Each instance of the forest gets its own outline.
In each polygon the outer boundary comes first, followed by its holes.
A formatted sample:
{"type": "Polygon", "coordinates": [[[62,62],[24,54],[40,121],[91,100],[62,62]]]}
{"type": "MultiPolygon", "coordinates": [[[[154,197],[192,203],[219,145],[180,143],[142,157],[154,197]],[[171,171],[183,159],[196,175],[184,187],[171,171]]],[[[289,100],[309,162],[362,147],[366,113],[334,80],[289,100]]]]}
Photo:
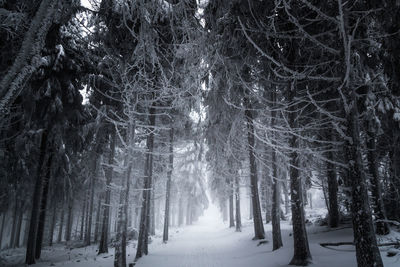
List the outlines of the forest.
{"type": "Polygon", "coordinates": [[[0,0],[0,266],[155,266],[159,267],[210,266],[342,266],[375,267],[400,265],[400,0],[392,0],[0,0]]]}

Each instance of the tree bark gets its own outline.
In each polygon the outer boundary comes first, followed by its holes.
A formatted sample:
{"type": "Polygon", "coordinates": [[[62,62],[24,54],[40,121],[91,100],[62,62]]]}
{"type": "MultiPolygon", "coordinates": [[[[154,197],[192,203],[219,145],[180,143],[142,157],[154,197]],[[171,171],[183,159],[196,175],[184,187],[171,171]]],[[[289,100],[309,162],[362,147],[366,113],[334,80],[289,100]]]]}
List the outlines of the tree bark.
{"type": "Polygon", "coordinates": [[[363,169],[363,163],[361,151],[361,144],[359,135],[360,131],[359,122],[359,115],[357,105],[357,98],[353,90],[352,97],[352,106],[351,111],[346,114],[348,134],[352,141],[348,140],[346,144],[347,156],[349,164],[349,177],[351,182],[352,196],[352,203],[351,205],[354,240],[356,247],[356,254],[358,266],[368,267],[369,266],[379,267],[383,265],[378,247],[372,220],[372,216],[368,198],[368,188],[364,170],[363,169]]]}
{"type": "Polygon", "coordinates": [[[61,207],[60,222],[58,236],[57,241],[59,244],[62,240],[62,236],[64,224],[64,218],[65,206],[64,204],[65,200],[64,195],[61,202],[61,207]]]}
{"type": "Polygon", "coordinates": [[[22,224],[24,213],[24,207],[25,205],[23,200],[21,200],[19,212],[18,210],[18,219],[17,223],[16,234],[14,244],[15,247],[20,247],[21,232],[22,228],[22,224]]]}
{"type": "Polygon", "coordinates": [[[152,183],[153,161],[154,138],[155,114],[155,108],[150,106],[149,111],[149,120],[150,132],[147,138],[147,151],[144,178],[144,188],[141,214],[139,235],[137,247],[136,259],[140,258],[143,254],[148,255],[148,239],[150,223],[150,211],[151,199],[152,183]]]}
{"type": "Polygon", "coordinates": [[[19,207],[18,192],[16,189],[15,193],[15,197],[13,214],[11,227],[12,225],[12,227],[10,235],[9,248],[15,248],[15,236],[17,223],[18,211],[19,207]]]}
{"type": "Polygon", "coordinates": [[[29,265],[34,264],[35,262],[36,236],[37,237],[38,222],[40,209],[40,205],[42,193],[42,177],[41,173],[44,162],[46,152],[48,133],[45,129],[42,134],[41,141],[39,158],[36,175],[36,179],[33,196],[32,203],[31,217],[30,222],[27,246],[26,256],[25,263],[29,265]]]}
{"type": "Polygon", "coordinates": [[[47,206],[48,194],[50,182],[51,172],[52,160],[53,156],[51,151],[48,153],[50,153],[47,164],[46,173],[44,178],[42,188],[43,186],[40,208],[40,212],[38,226],[36,242],[35,257],[37,259],[39,259],[41,255],[41,251],[42,247],[44,233],[46,217],[47,206]]]}
{"type": "Polygon", "coordinates": [[[240,186],[238,173],[236,173],[235,176],[235,197],[236,203],[235,204],[236,211],[235,215],[236,223],[236,230],[237,232],[241,232],[242,228],[241,219],[240,200],[240,186]]]}
{"type": "MultiPolygon", "coordinates": [[[[289,145],[291,149],[290,156],[290,169],[289,167],[290,181],[291,207],[292,213],[294,247],[294,255],[289,264],[291,265],[306,266],[311,262],[311,256],[305,224],[302,183],[299,173],[299,168],[300,168],[298,151],[299,141],[295,133],[290,136],[289,145]]],[[[294,84],[292,83],[288,90],[288,99],[289,107],[288,122],[292,131],[295,131],[298,126],[297,121],[296,105],[292,103],[296,94],[294,84]]]]}
{"type": "Polygon", "coordinates": [[[97,206],[95,226],[94,241],[96,243],[98,242],[98,238],[100,226],[101,210],[101,200],[102,198],[99,194],[98,198],[98,202],[97,206]]]}
{"type": "Polygon", "coordinates": [[[169,163],[167,174],[166,194],[165,207],[164,223],[163,236],[163,241],[165,244],[168,240],[169,225],[170,219],[170,199],[171,185],[173,166],[174,157],[173,152],[174,154],[173,146],[174,134],[174,130],[171,126],[170,132],[169,163]]]}
{"type": "Polygon", "coordinates": [[[131,173],[132,167],[132,163],[130,157],[131,156],[127,156],[127,160],[128,168],[125,175],[125,190],[121,191],[120,200],[120,205],[118,217],[117,233],[116,238],[115,252],[114,263],[114,267],[126,267],[126,255],[127,233],[127,227],[129,198],[130,180],[131,173]]]}
{"type": "Polygon", "coordinates": [[[254,239],[264,239],[265,237],[263,222],[261,214],[261,210],[260,206],[258,188],[257,173],[257,169],[255,160],[255,154],[254,150],[255,146],[254,130],[252,108],[249,101],[246,96],[244,99],[245,110],[245,114],[247,122],[247,129],[248,147],[250,166],[250,175],[251,189],[252,209],[253,213],[254,233],[255,234],[254,239]]]}
{"type": "Polygon", "coordinates": [[[128,142],[128,149],[126,150],[125,161],[124,166],[128,168],[125,173],[125,190],[121,191],[120,199],[119,220],[118,222],[115,251],[114,267],[126,267],[126,251],[127,239],[128,217],[129,204],[130,182],[133,162],[132,158],[134,142],[135,134],[135,124],[131,117],[129,126],[129,130],[127,138],[128,142]]]}
{"type": "MultiPolygon", "coordinates": [[[[282,241],[280,223],[280,206],[281,198],[280,187],[280,183],[278,180],[278,174],[276,154],[276,136],[274,130],[271,135],[272,135],[272,146],[271,150],[272,170],[272,191],[273,189],[272,196],[272,225],[273,247],[273,251],[278,249],[283,246],[282,241]]],[[[276,115],[276,111],[273,109],[271,112],[271,128],[274,129],[275,125],[276,115]]],[[[276,100],[276,95],[273,90],[271,93],[271,99],[274,104],[276,100]]]]}
{"type": "Polygon", "coordinates": [[[92,222],[93,218],[94,200],[95,186],[95,182],[97,174],[98,166],[98,161],[99,163],[97,152],[96,154],[95,148],[92,149],[94,150],[92,154],[93,163],[90,182],[90,197],[89,201],[88,220],[88,225],[85,237],[85,245],[88,246],[91,244],[92,222]]]}
{"type": "Polygon", "coordinates": [[[67,221],[65,231],[65,239],[67,242],[71,240],[71,235],[73,220],[73,210],[74,200],[72,197],[72,193],[70,188],[69,187],[68,198],[68,208],[67,221]]]}
{"type": "Polygon", "coordinates": [[[101,237],[98,254],[108,253],[108,236],[109,226],[110,214],[111,192],[109,187],[113,177],[113,169],[112,165],[114,164],[115,149],[116,145],[116,134],[115,129],[111,125],[110,142],[110,147],[108,163],[109,165],[106,169],[106,181],[105,200],[103,212],[103,219],[102,226],[101,237]]]}
{"type": "Polygon", "coordinates": [[[2,248],[2,242],[5,223],[6,213],[8,212],[4,211],[2,214],[2,222],[0,232],[0,251],[2,248]]]}
{"type": "Polygon", "coordinates": [[[235,227],[234,207],[234,189],[232,184],[230,184],[229,193],[230,191],[229,198],[229,227],[235,227]]]}
{"type": "Polygon", "coordinates": [[[336,169],[333,163],[334,159],[333,152],[329,151],[327,156],[329,161],[326,162],[327,173],[328,191],[328,199],[329,199],[328,203],[329,207],[328,211],[329,217],[329,226],[333,228],[334,228],[338,227],[339,223],[339,211],[337,195],[338,193],[338,184],[337,180],[336,169]]]}
{"type": "MultiPolygon", "coordinates": [[[[150,208],[150,222],[149,235],[154,236],[155,234],[155,202],[154,189],[153,187],[151,191],[150,208]]],[[[154,182],[153,185],[154,187],[154,182]]]]}
{"type": "Polygon", "coordinates": [[[345,117],[346,121],[347,135],[345,147],[348,166],[348,177],[351,184],[351,190],[352,200],[351,207],[354,241],[356,248],[356,256],[358,266],[369,267],[383,267],[381,256],[377,244],[368,197],[368,188],[363,165],[362,148],[360,138],[359,112],[357,104],[359,100],[356,90],[356,86],[353,82],[353,73],[355,70],[353,66],[352,59],[354,52],[352,48],[353,29],[349,29],[348,12],[344,7],[341,0],[338,3],[339,18],[341,22],[340,32],[343,43],[343,62],[345,67],[343,72],[345,77],[342,91],[344,94],[345,103],[343,103],[345,117]]]}
{"type": "Polygon", "coordinates": [[[84,235],[85,223],[86,204],[86,196],[84,196],[84,199],[82,207],[81,220],[80,233],[79,240],[83,240],[84,235]]]}

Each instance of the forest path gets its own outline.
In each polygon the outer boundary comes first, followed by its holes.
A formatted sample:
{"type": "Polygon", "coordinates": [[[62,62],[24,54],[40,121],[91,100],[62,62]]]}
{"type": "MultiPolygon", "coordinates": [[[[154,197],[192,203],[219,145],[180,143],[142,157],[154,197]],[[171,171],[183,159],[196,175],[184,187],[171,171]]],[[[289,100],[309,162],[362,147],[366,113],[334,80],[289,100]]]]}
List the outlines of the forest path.
{"type": "MultiPolygon", "coordinates": [[[[235,233],[234,228],[228,228],[223,224],[217,207],[211,205],[205,212],[198,222],[181,230],[173,229],[172,236],[167,244],[163,244],[157,239],[150,247],[151,252],[148,256],[144,257],[137,262],[136,267],[152,267],[156,266],[169,267],[221,267],[266,266],[265,263],[259,265],[253,261],[261,259],[254,256],[260,253],[268,253],[268,249],[263,246],[257,247],[258,241],[252,241],[248,231],[239,233],[235,233]]],[[[273,266],[281,266],[278,264],[273,266]]]]}

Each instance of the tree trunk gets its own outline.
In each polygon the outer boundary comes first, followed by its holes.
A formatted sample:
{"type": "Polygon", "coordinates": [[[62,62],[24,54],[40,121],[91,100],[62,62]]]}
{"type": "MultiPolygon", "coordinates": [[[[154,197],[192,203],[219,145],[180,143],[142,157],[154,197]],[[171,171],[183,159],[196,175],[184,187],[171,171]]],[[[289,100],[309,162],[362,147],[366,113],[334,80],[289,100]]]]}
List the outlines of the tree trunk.
{"type": "Polygon", "coordinates": [[[235,176],[235,189],[236,211],[235,217],[236,221],[236,230],[237,232],[241,232],[242,228],[241,219],[240,200],[240,186],[238,173],[236,173],[235,176]]]}
{"type": "Polygon", "coordinates": [[[47,203],[50,180],[51,173],[52,159],[53,156],[51,150],[49,155],[47,164],[46,173],[44,178],[42,188],[43,186],[40,208],[40,212],[38,226],[36,242],[35,257],[37,259],[39,259],[41,255],[41,252],[43,240],[45,226],[46,216],[47,203]]]}
{"type": "Polygon", "coordinates": [[[30,265],[35,263],[35,253],[37,232],[38,226],[38,222],[40,209],[40,205],[42,193],[42,177],[41,173],[44,162],[46,152],[48,132],[44,129],[41,139],[40,152],[36,175],[36,179],[33,196],[32,203],[32,207],[28,238],[27,245],[26,257],[25,262],[26,264],[30,265]]]}
{"type": "Polygon", "coordinates": [[[73,210],[74,200],[71,195],[72,193],[69,189],[68,198],[68,210],[66,227],[65,232],[65,239],[66,241],[70,241],[71,239],[71,235],[73,220],[73,210]]]}
{"type": "Polygon", "coordinates": [[[18,211],[19,207],[18,192],[16,189],[15,194],[15,199],[12,223],[12,227],[10,235],[9,248],[15,248],[15,236],[17,223],[18,211]]]}
{"type": "Polygon", "coordinates": [[[250,175],[251,189],[252,209],[253,213],[254,233],[255,234],[254,239],[264,239],[265,237],[263,222],[261,214],[261,210],[260,206],[258,188],[257,173],[257,169],[255,160],[255,154],[254,150],[255,146],[254,130],[252,108],[249,100],[245,96],[244,101],[245,108],[246,106],[245,114],[247,121],[247,130],[248,146],[250,166],[250,175]]]}
{"type": "Polygon", "coordinates": [[[352,194],[352,202],[351,206],[354,238],[354,242],[356,246],[356,254],[358,266],[368,267],[369,266],[379,267],[383,265],[379,250],[377,246],[377,242],[373,225],[371,212],[368,197],[368,191],[367,182],[363,168],[363,163],[361,149],[359,119],[359,115],[357,105],[357,99],[355,91],[353,89],[352,98],[352,109],[347,115],[347,123],[348,135],[352,140],[350,143],[349,139],[346,144],[347,153],[347,157],[349,164],[349,177],[351,182],[352,194]]]}
{"type": "Polygon", "coordinates": [[[234,189],[232,184],[230,184],[230,187],[229,192],[230,190],[229,199],[229,227],[235,227],[234,207],[234,189]]]}
{"type": "Polygon", "coordinates": [[[61,207],[60,222],[58,236],[57,241],[59,244],[62,240],[62,236],[64,223],[64,218],[65,206],[64,204],[65,200],[64,196],[63,196],[61,204],[61,207]]]}
{"type": "Polygon", "coordinates": [[[88,225],[85,237],[85,245],[88,246],[91,244],[92,222],[93,218],[94,199],[95,187],[95,180],[97,175],[98,165],[99,160],[96,151],[93,151],[93,165],[91,174],[90,185],[90,194],[88,215],[88,225]]]}
{"type": "Polygon", "coordinates": [[[251,220],[253,220],[253,205],[252,200],[251,189],[249,186],[248,190],[247,194],[248,192],[249,202],[249,215],[248,219],[251,220]]]}
{"type": "Polygon", "coordinates": [[[0,251],[2,248],[2,242],[5,223],[5,220],[7,211],[4,211],[2,214],[2,222],[0,232],[0,251]]]}
{"type": "MultiPolygon", "coordinates": [[[[150,227],[149,234],[152,236],[156,235],[155,234],[155,202],[154,189],[153,187],[151,191],[150,212],[150,227]]],[[[153,182],[153,186],[154,188],[154,184],[153,182]]]]}
{"type": "Polygon", "coordinates": [[[286,179],[286,172],[285,175],[285,181],[282,182],[283,186],[284,198],[285,204],[284,202],[285,206],[285,215],[289,214],[290,204],[289,196],[288,187],[286,179]]]}
{"type": "Polygon", "coordinates": [[[98,197],[98,202],[97,206],[95,226],[94,241],[96,243],[98,242],[98,238],[100,226],[101,210],[101,199],[102,199],[100,195],[98,197]]]}
{"type": "Polygon", "coordinates": [[[173,167],[174,156],[173,153],[174,152],[173,147],[174,134],[174,130],[171,126],[170,133],[170,138],[169,159],[169,164],[167,174],[166,194],[165,205],[164,225],[163,236],[163,241],[165,244],[168,240],[168,236],[170,217],[170,199],[171,183],[173,167]]]}
{"type": "Polygon", "coordinates": [[[126,251],[127,239],[128,217],[129,203],[130,183],[133,161],[132,157],[133,151],[134,142],[135,124],[131,117],[129,126],[129,130],[127,138],[128,148],[126,151],[124,167],[128,167],[125,174],[125,191],[121,192],[120,199],[120,203],[116,241],[114,263],[114,267],[126,267],[126,251]]]}
{"type": "Polygon", "coordinates": [[[337,195],[338,193],[338,185],[336,171],[335,166],[331,163],[334,159],[333,158],[333,152],[329,152],[328,154],[329,160],[326,164],[327,170],[328,192],[328,199],[329,199],[328,203],[329,207],[328,211],[329,215],[329,226],[333,228],[334,228],[338,227],[339,223],[339,211],[337,195]]]}
{"type": "Polygon", "coordinates": [[[84,235],[83,237],[85,226],[85,221],[86,205],[86,197],[85,195],[84,200],[82,207],[81,222],[80,233],[79,240],[83,240],[84,235]]]}
{"type": "MultiPolygon", "coordinates": [[[[294,132],[290,137],[289,144],[291,149],[290,156],[290,166],[289,170],[290,174],[290,184],[291,204],[293,228],[294,250],[294,255],[289,264],[291,265],[306,266],[311,262],[311,256],[305,224],[302,183],[301,178],[299,175],[299,167],[300,169],[298,150],[299,142],[298,138],[294,132]]],[[[288,101],[289,103],[289,110],[288,119],[289,125],[292,131],[296,131],[298,126],[297,119],[296,107],[292,102],[295,96],[295,89],[293,84],[290,85],[288,101]]]]}
{"type": "Polygon", "coordinates": [[[144,178],[144,188],[141,214],[139,235],[137,247],[136,259],[140,258],[143,254],[148,255],[148,239],[150,223],[150,207],[151,203],[152,183],[153,161],[154,138],[155,116],[155,108],[150,106],[149,111],[149,118],[150,132],[147,138],[147,151],[144,178]]]}
{"type": "Polygon", "coordinates": [[[103,212],[103,218],[101,236],[98,254],[108,253],[108,233],[109,229],[110,211],[111,196],[111,192],[109,187],[113,177],[113,169],[112,165],[114,164],[115,149],[116,145],[116,134],[115,129],[111,125],[110,142],[110,147],[108,163],[109,165],[106,169],[106,181],[105,200],[103,212]]]}
{"type": "Polygon", "coordinates": [[[125,175],[125,190],[121,191],[120,200],[120,205],[119,209],[117,230],[115,250],[114,267],[126,267],[126,255],[127,233],[128,207],[129,203],[129,199],[130,179],[132,167],[132,161],[127,154],[126,164],[128,164],[128,168],[125,175]]]}
{"type": "MultiPolygon", "coordinates": [[[[276,155],[276,136],[274,130],[271,135],[272,135],[272,143],[271,141],[272,146],[271,150],[272,170],[272,210],[271,214],[272,220],[272,225],[273,247],[273,251],[278,249],[283,246],[282,241],[280,223],[280,206],[281,198],[280,187],[280,183],[278,180],[277,162],[276,155]]],[[[276,111],[272,109],[271,114],[271,128],[274,129],[275,125],[276,115],[276,111]]],[[[276,100],[276,96],[274,90],[271,93],[271,99],[274,104],[276,100]]]]}
{"type": "Polygon", "coordinates": [[[20,208],[18,212],[18,219],[17,223],[16,234],[14,244],[15,247],[20,247],[20,243],[21,235],[22,224],[24,213],[24,207],[25,205],[22,200],[20,204],[20,208]]]}
{"type": "MultiPolygon", "coordinates": [[[[328,223],[330,227],[334,228],[338,227],[340,218],[339,214],[338,197],[338,188],[337,173],[335,165],[333,163],[335,160],[333,151],[334,147],[330,146],[326,156],[328,160],[326,162],[327,190],[325,188],[324,184],[322,184],[324,196],[328,211],[329,219],[328,223]]],[[[326,141],[331,142],[335,141],[335,136],[328,130],[325,134],[326,141]]]]}
{"type": "Polygon", "coordinates": [[[381,182],[379,176],[378,164],[377,160],[376,149],[375,133],[373,131],[371,123],[368,123],[367,128],[368,126],[367,132],[366,141],[368,152],[367,150],[368,169],[371,176],[370,180],[373,205],[374,214],[377,220],[375,229],[377,234],[382,235],[386,235],[390,233],[390,229],[388,225],[384,220],[387,220],[382,196],[381,182]]]}

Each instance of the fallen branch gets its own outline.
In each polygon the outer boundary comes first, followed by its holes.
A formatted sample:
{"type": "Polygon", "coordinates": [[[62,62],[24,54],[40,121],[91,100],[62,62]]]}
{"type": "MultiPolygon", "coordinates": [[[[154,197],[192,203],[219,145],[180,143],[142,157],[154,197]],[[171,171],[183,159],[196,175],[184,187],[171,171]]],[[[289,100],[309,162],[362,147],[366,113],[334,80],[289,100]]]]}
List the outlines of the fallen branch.
{"type": "MultiPolygon", "coordinates": [[[[351,245],[353,246],[356,245],[352,242],[338,242],[336,243],[321,243],[319,244],[323,247],[334,246],[351,245]]],[[[384,243],[378,244],[378,247],[387,246],[400,246],[400,242],[390,242],[388,243],[384,243]]]]}

